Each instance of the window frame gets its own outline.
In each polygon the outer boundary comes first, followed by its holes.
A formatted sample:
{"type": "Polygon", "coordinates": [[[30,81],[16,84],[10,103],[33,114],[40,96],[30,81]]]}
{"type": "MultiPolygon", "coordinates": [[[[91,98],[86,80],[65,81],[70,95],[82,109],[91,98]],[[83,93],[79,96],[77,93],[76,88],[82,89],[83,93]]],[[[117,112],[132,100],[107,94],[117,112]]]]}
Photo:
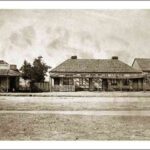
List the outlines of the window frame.
{"type": "Polygon", "coordinates": [[[79,86],[86,86],[87,85],[86,82],[87,84],[87,80],[89,85],[89,78],[79,78],[79,86]]]}
{"type": "Polygon", "coordinates": [[[60,78],[54,78],[54,85],[60,85],[60,78]],[[58,80],[57,81],[57,79],[58,79],[58,80]],[[56,84],[57,83],[59,84],[56,84]]]}
{"type": "Polygon", "coordinates": [[[73,79],[71,78],[63,78],[63,85],[73,85],[73,79]]]}
{"type": "Polygon", "coordinates": [[[129,79],[123,79],[123,85],[125,86],[129,86],[130,82],[129,84],[129,79]]]}
{"type": "Polygon", "coordinates": [[[116,86],[118,85],[117,80],[118,79],[112,79],[111,81],[111,85],[116,86]]]}

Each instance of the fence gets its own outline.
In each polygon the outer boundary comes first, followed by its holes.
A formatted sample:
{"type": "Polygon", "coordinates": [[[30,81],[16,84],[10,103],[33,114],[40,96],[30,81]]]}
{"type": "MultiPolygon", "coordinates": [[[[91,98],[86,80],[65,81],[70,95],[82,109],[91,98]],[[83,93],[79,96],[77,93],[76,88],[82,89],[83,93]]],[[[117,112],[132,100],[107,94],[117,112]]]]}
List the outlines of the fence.
{"type": "Polygon", "coordinates": [[[40,82],[38,83],[34,83],[34,86],[40,91],[45,92],[49,92],[50,90],[50,83],[48,82],[40,82]]]}

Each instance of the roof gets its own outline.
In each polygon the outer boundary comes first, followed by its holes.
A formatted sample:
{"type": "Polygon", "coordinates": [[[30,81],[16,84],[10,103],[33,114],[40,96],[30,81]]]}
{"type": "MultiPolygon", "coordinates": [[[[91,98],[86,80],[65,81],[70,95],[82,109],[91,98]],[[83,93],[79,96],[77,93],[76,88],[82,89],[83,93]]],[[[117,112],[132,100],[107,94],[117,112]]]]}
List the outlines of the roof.
{"type": "Polygon", "coordinates": [[[135,60],[137,62],[142,71],[150,71],[150,58],[135,58],[133,63],[134,65],[135,60]]]}
{"type": "Polygon", "coordinates": [[[141,73],[141,71],[137,70],[121,61],[117,59],[69,59],[63,62],[63,63],[59,65],[55,68],[50,71],[51,72],[77,72],[84,73],[82,72],[89,73],[122,73],[141,73]]]}
{"type": "Polygon", "coordinates": [[[0,60],[0,64],[9,64],[3,60],[0,60]]]}
{"type": "Polygon", "coordinates": [[[10,70],[6,69],[0,69],[0,76],[19,76],[20,75],[19,71],[10,70]]]}

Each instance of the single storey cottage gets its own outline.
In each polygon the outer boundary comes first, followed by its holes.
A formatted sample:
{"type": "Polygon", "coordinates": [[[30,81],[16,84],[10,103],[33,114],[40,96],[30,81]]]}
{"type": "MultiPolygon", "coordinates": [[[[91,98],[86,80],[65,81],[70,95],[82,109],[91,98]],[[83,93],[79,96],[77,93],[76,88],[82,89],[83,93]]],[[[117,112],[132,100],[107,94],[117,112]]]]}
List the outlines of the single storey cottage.
{"type": "Polygon", "coordinates": [[[9,92],[17,91],[19,88],[19,78],[20,74],[16,66],[17,65],[10,65],[6,62],[2,60],[0,60],[0,92],[7,92],[11,91],[9,92]]]}
{"type": "Polygon", "coordinates": [[[112,59],[78,59],[77,56],[72,56],[71,58],[65,61],[50,71],[51,92],[52,91],[125,91],[123,90],[132,91],[136,91],[143,90],[143,75],[141,70],[137,69],[134,68],[130,66],[119,60],[117,56],[112,57],[112,59]]]}
{"type": "Polygon", "coordinates": [[[132,67],[141,71],[142,71],[144,80],[143,81],[143,90],[150,90],[150,59],[148,58],[135,58],[133,62],[132,67]]]}

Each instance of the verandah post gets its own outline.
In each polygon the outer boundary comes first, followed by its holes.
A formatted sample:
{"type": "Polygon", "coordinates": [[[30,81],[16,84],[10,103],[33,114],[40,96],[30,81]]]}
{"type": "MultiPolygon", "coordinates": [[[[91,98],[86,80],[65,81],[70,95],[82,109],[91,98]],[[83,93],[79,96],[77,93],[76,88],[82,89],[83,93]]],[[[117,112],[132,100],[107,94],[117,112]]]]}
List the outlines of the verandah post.
{"type": "Polygon", "coordinates": [[[8,75],[7,78],[7,93],[8,91],[8,87],[9,89],[8,84],[8,75]]]}

